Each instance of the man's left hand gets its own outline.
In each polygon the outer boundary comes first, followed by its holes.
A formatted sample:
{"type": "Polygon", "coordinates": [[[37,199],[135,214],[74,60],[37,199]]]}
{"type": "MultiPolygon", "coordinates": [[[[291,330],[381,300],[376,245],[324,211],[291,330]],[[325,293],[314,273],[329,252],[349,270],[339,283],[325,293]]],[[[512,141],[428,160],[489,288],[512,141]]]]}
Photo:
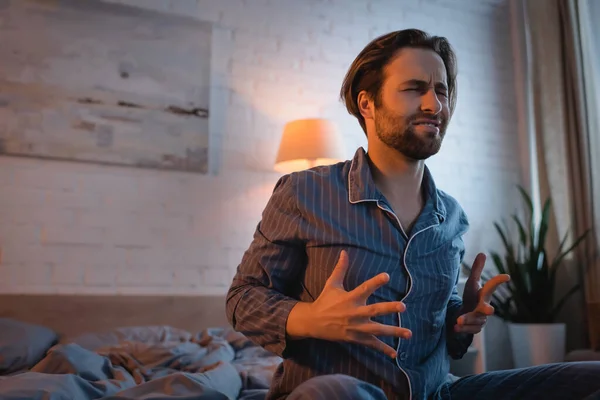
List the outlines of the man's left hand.
{"type": "Polygon", "coordinates": [[[461,333],[474,334],[480,333],[487,321],[487,317],[494,314],[494,309],[490,303],[491,298],[497,287],[501,284],[510,281],[510,276],[506,274],[499,274],[487,281],[482,288],[480,281],[486,258],[485,254],[479,253],[475,259],[468,279],[465,285],[463,293],[463,305],[459,316],[454,327],[455,332],[461,333]]]}

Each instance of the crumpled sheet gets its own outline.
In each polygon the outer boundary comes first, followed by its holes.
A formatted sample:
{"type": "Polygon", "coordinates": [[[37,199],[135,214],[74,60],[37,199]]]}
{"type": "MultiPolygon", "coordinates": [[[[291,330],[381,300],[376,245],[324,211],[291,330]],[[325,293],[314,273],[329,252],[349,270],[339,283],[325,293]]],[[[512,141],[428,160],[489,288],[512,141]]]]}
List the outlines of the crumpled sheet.
{"type": "Polygon", "coordinates": [[[43,359],[29,371],[15,375],[0,377],[0,400],[41,399],[47,400],[78,399],[84,400],[93,399],[132,399],[257,400],[264,399],[274,372],[281,359],[253,344],[244,336],[229,329],[219,328],[208,329],[195,335],[169,327],[134,327],[101,334],[91,334],[65,341],[51,348],[43,359]]]}

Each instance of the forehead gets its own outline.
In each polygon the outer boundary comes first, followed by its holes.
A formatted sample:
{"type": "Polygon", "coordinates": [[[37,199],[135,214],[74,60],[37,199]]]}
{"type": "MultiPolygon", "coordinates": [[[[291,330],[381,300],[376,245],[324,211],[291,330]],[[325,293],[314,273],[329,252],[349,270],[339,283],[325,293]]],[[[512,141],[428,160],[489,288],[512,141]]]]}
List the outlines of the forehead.
{"type": "Polygon", "coordinates": [[[421,80],[428,81],[432,79],[435,83],[439,82],[446,83],[447,79],[446,71],[444,63],[441,57],[432,50],[417,48],[403,48],[397,52],[385,68],[385,73],[386,79],[396,82],[401,82],[409,80],[421,80]]]}

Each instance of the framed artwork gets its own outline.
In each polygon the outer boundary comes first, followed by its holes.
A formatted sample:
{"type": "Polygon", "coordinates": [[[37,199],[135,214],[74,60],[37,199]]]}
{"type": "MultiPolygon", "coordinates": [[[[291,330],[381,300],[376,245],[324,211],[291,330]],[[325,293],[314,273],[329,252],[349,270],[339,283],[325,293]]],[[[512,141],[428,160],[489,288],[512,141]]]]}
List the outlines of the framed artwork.
{"type": "Polygon", "coordinates": [[[211,23],[117,4],[104,3],[96,0],[44,1],[21,0],[17,1],[0,0],[0,133],[0,155],[20,156],[207,173],[209,150],[209,101],[211,74],[211,23]]]}

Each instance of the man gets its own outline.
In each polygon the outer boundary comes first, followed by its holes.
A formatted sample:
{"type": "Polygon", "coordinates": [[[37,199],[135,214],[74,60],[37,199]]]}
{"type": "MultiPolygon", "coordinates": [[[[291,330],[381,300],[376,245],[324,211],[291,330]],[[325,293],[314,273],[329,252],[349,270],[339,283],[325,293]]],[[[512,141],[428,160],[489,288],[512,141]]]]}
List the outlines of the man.
{"type": "Polygon", "coordinates": [[[461,299],[456,289],[464,248],[462,237],[469,226],[464,212],[453,198],[437,189],[424,160],[438,152],[456,102],[456,64],[453,50],[445,38],[431,37],[419,30],[404,30],[385,35],[370,42],[351,65],[340,92],[350,113],[356,117],[368,137],[368,155],[361,147],[351,160],[331,166],[319,167],[281,177],[263,214],[250,247],[244,255],[227,297],[227,313],[232,326],[255,342],[284,358],[274,376],[268,399],[352,399],[501,398],[520,399],[539,395],[538,390],[545,390],[544,398],[580,398],[600,389],[589,377],[600,372],[598,365],[573,364],[516,371],[489,373],[454,381],[449,378],[449,357],[461,358],[494,309],[487,303],[495,287],[510,278],[500,274],[482,290],[478,284],[486,256],[478,255],[461,299]],[[554,397],[567,381],[571,387],[559,397],[554,397]]]}

